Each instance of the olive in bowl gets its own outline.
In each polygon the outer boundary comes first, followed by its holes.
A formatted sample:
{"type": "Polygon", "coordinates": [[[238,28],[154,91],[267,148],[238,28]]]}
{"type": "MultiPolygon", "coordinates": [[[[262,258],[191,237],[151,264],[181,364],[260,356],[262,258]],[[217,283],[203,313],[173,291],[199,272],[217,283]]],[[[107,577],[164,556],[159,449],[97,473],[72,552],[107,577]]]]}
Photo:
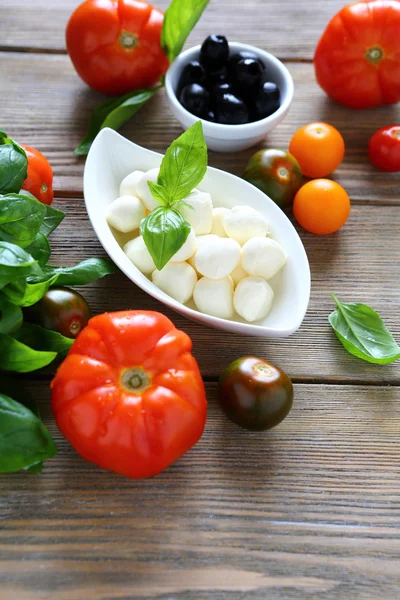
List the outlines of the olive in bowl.
{"type": "Polygon", "coordinates": [[[224,152],[239,151],[257,144],[284,119],[289,109],[293,98],[294,88],[292,77],[286,67],[276,57],[261,49],[241,43],[229,42],[229,58],[226,63],[221,65],[221,53],[215,63],[209,60],[206,65],[201,62],[202,45],[182,52],[169,68],[166,77],[166,89],[168,101],[173,113],[185,130],[200,118],[203,122],[203,129],[205,140],[209,149],[224,152]],[[187,81],[187,65],[193,63],[200,64],[205,72],[200,71],[201,79],[197,82],[192,82],[202,86],[209,94],[209,104],[201,111],[194,115],[188,102],[187,85],[182,87],[187,81]],[[268,89],[267,83],[271,84],[268,89]]]}

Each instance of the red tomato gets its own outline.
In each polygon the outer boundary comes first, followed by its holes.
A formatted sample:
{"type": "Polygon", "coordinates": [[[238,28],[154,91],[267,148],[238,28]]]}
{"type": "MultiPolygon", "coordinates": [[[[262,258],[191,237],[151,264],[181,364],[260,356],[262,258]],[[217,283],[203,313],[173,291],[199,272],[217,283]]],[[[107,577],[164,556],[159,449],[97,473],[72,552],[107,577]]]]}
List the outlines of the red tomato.
{"type": "Polygon", "coordinates": [[[369,142],[368,150],[371,163],[379,170],[389,172],[395,172],[400,171],[400,125],[393,125],[382,128],[373,134],[369,142]]]}
{"type": "Polygon", "coordinates": [[[160,313],[144,311],[126,311],[100,315],[91,319],[88,325],[78,336],[52,382],[52,407],[58,427],[79,454],[99,466],[133,478],[142,478],[155,475],[167,467],[195,444],[201,436],[205,425],[207,404],[203,382],[196,362],[191,353],[192,343],[185,333],[176,329],[170,320],[160,313]]]}
{"type": "Polygon", "coordinates": [[[137,89],[149,87],[155,84],[161,75],[165,73],[169,65],[160,43],[163,21],[163,13],[144,0],[87,0],[74,11],[67,25],[66,36],[67,49],[76,70],[82,79],[91,87],[101,92],[112,95],[123,94],[137,89]]]}
{"type": "Polygon", "coordinates": [[[41,152],[31,147],[21,144],[20,144],[27,154],[28,162],[27,177],[24,182],[22,188],[32,194],[41,202],[48,205],[52,203],[54,196],[52,184],[53,184],[53,172],[49,162],[41,152]]]}
{"type": "Polygon", "coordinates": [[[400,2],[396,0],[369,0],[351,4],[343,8],[329,23],[317,46],[314,61],[318,83],[332,99],[352,108],[363,109],[385,104],[397,103],[400,99],[400,2]]]}

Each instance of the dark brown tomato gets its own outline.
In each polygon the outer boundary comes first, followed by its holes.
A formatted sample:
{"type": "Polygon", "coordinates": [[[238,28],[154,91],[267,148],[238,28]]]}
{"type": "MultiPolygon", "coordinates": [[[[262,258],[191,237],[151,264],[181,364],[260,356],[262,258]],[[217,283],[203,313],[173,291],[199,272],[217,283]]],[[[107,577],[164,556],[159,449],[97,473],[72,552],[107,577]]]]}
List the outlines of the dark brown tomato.
{"type": "Polygon", "coordinates": [[[290,379],[281,369],[263,360],[253,356],[245,356],[234,361],[225,369],[219,380],[219,401],[222,409],[229,419],[241,427],[251,430],[258,431],[269,429],[276,426],[287,416],[291,409],[293,401],[293,387],[290,379]]]}
{"type": "Polygon", "coordinates": [[[292,206],[295,195],[303,183],[302,171],[298,162],[290,153],[282,150],[274,149],[265,149],[257,152],[252,156],[243,174],[243,178],[268,195],[280,208],[285,209],[292,206]]]}
{"type": "Polygon", "coordinates": [[[83,296],[74,290],[64,287],[52,287],[41,300],[26,311],[26,317],[28,321],[36,323],[45,328],[50,329],[70,338],[76,338],[79,333],[87,324],[92,315],[89,305],[83,296]]]}

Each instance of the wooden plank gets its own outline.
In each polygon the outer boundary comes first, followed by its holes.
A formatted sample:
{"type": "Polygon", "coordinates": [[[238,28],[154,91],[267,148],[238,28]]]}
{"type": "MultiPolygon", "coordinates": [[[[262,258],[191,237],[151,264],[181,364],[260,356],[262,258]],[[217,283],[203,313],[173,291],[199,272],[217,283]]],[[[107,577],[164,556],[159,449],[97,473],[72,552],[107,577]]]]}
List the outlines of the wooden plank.
{"type": "Polygon", "coordinates": [[[238,600],[244,598],[255,600],[286,600],[303,598],[333,600],[348,598],[383,600],[399,598],[400,524],[398,510],[400,500],[399,467],[400,388],[384,387],[295,385],[295,407],[282,425],[266,433],[248,433],[227,421],[217,406],[215,384],[208,384],[209,416],[204,436],[190,452],[157,478],[136,482],[101,470],[82,460],[60,436],[50,415],[48,387],[35,382],[29,388],[40,399],[45,423],[54,434],[60,455],[47,463],[42,476],[12,475],[0,476],[2,527],[0,547],[0,568],[3,600],[115,600],[120,599],[238,600]]]}
{"type": "MultiPolygon", "coordinates": [[[[298,57],[304,59],[311,59],[317,42],[329,20],[344,4],[343,0],[312,0],[308,1],[272,0],[265,6],[258,0],[249,0],[245,2],[238,0],[212,0],[188,41],[188,45],[200,44],[209,33],[223,33],[231,40],[254,44],[282,57],[298,57]]],[[[0,11],[0,44],[2,48],[31,48],[65,50],[65,28],[70,15],[82,0],[63,0],[49,4],[44,0],[38,0],[34,3],[28,3],[24,0],[2,0],[0,11]]],[[[169,4],[169,0],[157,0],[153,3],[164,11],[169,4]]]]}
{"type": "MultiPolygon", "coordinates": [[[[398,289],[400,254],[400,213],[398,207],[354,206],[348,223],[338,234],[328,237],[314,236],[299,230],[309,256],[312,276],[312,292],[309,310],[301,329],[289,339],[267,340],[223,333],[190,321],[172,311],[140,290],[122,274],[117,274],[86,287],[83,291],[95,313],[127,309],[150,309],[165,312],[179,328],[183,329],[193,338],[195,355],[205,377],[218,377],[224,366],[239,356],[253,354],[266,358],[279,365],[295,378],[336,381],[342,379],[358,382],[389,383],[400,382],[400,371],[398,363],[386,367],[371,365],[349,355],[335,337],[327,320],[329,314],[334,308],[329,293],[333,292],[344,301],[360,301],[371,305],[380,312],[397,339],[400,340],[400,299],[398,289]]],[[[88,257],[105,254],[89,224],[83,200],[77,199],[55,200],[54,205],[64,210],[68,216],[52,237],[53,255],[52,259],[55,264],[71,264],[88,257]]]]}
{"type": "MultiPolygon", "coordinates": [[[[55,186],[58,191],[82,194],[82,178],[85,160],[77,157],[72,153],[85,131],[91,111],[100,100],[101,96],[85,87],[75,74],[68,58],[64,56],[10,54],[1,54],[0,67],[0,79],[8,93],[2,100],[2,127],[18,140],[37,147],[49,157],[55,173],[55,186]]],[[[287,148],[292,135],[303,124],[318,119],[327,121],[338,127],[344,135],[347,147],[346,159],[334,177],[345,186],[353,200],[395,204],[400,203],[399,188],[400,174],[386,174],[377,171],[370,166],[366,151],[368,140],[374,131],[385,124],[400,121],[400,107],[389,107],[368,111],[351,111],[329,101],[314,81],[313,67],[308,64],[288,63],[289,68],[295,80],[296,90],[295,100],[287,118],[264,142],[270,147],[287,148]]],[[[170,112],[164,92],[160,92],[130,123],[122,128],[121,132],[140,145],[162,152],[182,131],[170,112]]],[[[241,175],[249,158],[258,147],[239,153],[221,154],[210,152],[209,164],[241,175]]]]}

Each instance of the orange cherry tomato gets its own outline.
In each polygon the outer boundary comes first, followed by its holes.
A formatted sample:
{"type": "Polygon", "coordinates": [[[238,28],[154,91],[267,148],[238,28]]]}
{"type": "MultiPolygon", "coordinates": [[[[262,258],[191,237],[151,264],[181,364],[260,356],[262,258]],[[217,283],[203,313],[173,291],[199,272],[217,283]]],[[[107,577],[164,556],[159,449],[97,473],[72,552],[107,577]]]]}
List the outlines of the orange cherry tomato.
{"type": "Polygon", "coordinates": [[[28,159],[27,177],[24,182],[22,188],[35,196],[38,200],[44,204],[50,205],[52,202],[54,197],[53,186],[53,172],[49,162],[42,153],[35,149],[26,145],[20,144],[25,151],[28,159]]]}
{"type": "Polygon", "coordinates": [[[340,164],[344,158],[345,146],[343,138],[338,130],[329,124],[317,122],[308,124],[299,129],[294,135],[290,143],[289,151],[298,161],[304,175],[310,178],[322,178],[331,174],[340,164]]]}
{"type": "Polygon", "coordinates": [[[298,192],[295,198],[293,208],[295,217],[298,222],[303,228],[312,233],[322,235],[330,234],[338,230],[344,225],[348,218],[350,213],[350,200],[348,195],[344,189],[337,183],[326,179],[316,179],[305,184],[298,192]]]}
{"type": "Polygon", "coordinates": [[[369,142],[368,150],[370,160],[373,166],[382,171],[389,172],[400,172],[400,125],[392,125],[390,126],[384,127],[374,133],[369,142]]]}
{"type": "Polygon", "coordinates": [[[142,478],[156,475],[190,449],[201,437],[205,425],[207,404],[203,382],[196,362],[191,353],[192,343],[188,335],[177,329],[169,319],[160,313],[148,311],[125,311],[95,316],[78,336],[52,382],[52,407],[58,428],[81,456],[103,468],[134,478],[142,478]]]}
{"type": "Polygon", "coordinates": [[[154,85],[169,66],[168,60],[162,50],[160,42],[163,22],[163,13],[144,0],[85,0],[73,13],[67,25],[66,38],[68,52],[78,74],[89,86],[101,92],[112,95],[117,95],[154,85]]]}
{"type": "Polygon", "coordinates": [[[363,0],[344,7],[330,21],[317,46],[314,59],[317,82],[332,99],[349,107],[359,109],[371,108],[383,104],[397,103],[400,99],[400,2],[396,0],[363,0]]]}

